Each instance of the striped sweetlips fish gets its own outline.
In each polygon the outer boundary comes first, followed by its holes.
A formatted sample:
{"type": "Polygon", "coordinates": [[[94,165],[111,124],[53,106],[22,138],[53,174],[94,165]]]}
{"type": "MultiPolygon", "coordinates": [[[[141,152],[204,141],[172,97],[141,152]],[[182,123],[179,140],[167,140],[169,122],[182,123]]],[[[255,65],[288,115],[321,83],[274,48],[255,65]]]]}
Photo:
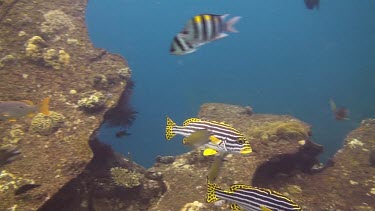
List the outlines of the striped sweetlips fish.
{"type": "Polygon", "coordinates": [[[224,32],[239,32],[234,28],[234,24],[238,22],[242,18],[238,16],[234,17],[227,21],[225,19],[229,14],[222,15],[208,14],[200,14],[191,18],[180,33],[183,38],[187,41],[191,43],[197,43],[202,44],[229,36],[224,32]]]}
{"type": "Polygon", "coordinates": [[[220,188],[214,183],[211,183],[207,178],[207,194],[206,199],[208,203],[224,200],[230,203],[230,208],[237,211],[241,210],[252,211],[272,211],[276,210],[283,211],[291,211],[302,210],[302,208],[293,201],[287,197],[275,191],[263,188],[259,188],[247,185],[237,184],[232,185],[229,190],[224,190],[220,188]]]}
{"type": "Polygon", "coordinates": [[[184,121],[183,126],[179,126],[174,123],[171,119],[167,117],[166,134],[166,139],[169,140],[173,138],[177,134],[181,135],[185,137],[183,141],[184,145],[202,146],[206,147],[203,153],[204,156],[208,156],[220,153],[221,154],[225,153],[242,154],[248,154],[252,152],[249,142],[246,140],[245,136],[236,129],[231,126],[224,123],[213,121],[207,121],[196,118],[190,118],[184,121]],[[208,131],[209,135],[204,131],[208,131]]]}

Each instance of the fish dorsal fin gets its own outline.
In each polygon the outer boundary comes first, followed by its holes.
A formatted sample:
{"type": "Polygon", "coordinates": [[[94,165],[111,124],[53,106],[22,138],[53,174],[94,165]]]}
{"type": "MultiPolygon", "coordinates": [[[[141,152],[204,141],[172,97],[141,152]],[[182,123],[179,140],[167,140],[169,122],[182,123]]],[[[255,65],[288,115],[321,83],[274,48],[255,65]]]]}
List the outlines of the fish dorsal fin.
{"type": "Polygon", "coordinates": [[[32,101],[26,100],[22,100],[19,102],[23,102],[29,105],[34,105],[32,101]]]}
{"type": "Polygon", "coordinates": [[[212,143],[216,145],[219,145],[222,141],[213,135],[209,137],[209,139],[211,142],[212,143]]]}
{"type": "Polygon", "coordinates": [[[230,186],[230,191],[235,191],[239,189],[246,189],[244,188],[248,189],[249,186],[242,184],[235,184],[230,186]]]}
{"type": "Polygon", "coordinates": [[[48,97],[47,97],[43,99],[39,107],[40,113],[43,113],[44,115],[48,115],[50,114],[49,107],[50,98],[48,97]]]}
{"type": "Polygon", "coordinates": [[[231,211],[242,211],[243,210],[238,204],[232,203],[230,206],[231,211]]]}
{"type": "Polygon", "coordinates": [[[198,122],[202,120],[198,118],[190,118],[188,119],[183,122],[183,126],[185,126],[192,122],[198,122]]]}
{"type": "Polygon", "coordinates": [[[209,156],[214,155],[218,153],[216,150],[209,148],[208,148],[204,150],[203,155],[205,156],[209,156]]]}

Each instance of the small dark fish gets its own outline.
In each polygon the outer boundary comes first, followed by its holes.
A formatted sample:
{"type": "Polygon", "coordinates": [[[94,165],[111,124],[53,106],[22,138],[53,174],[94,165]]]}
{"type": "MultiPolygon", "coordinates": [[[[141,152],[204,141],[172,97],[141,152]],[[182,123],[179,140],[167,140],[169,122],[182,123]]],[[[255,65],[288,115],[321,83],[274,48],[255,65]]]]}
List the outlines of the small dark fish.
{"type": "Polygon", "coordinates": [[[313,10],[314,8],[319,9],[320,4],[320,0],[304,0],[304,2],[306,6],[307,9],[313,10]]]}
{"type": "Polygon", "coordinates": [[[40,184],[26,184],[22,186],[15,191],[15,195],[19,195],[25,193],[30,190],[41,186],[40,184]]]}
{"type": "Polygon", "coordinates": [[[339,108],[338,109],[335,103],[331,98],[329,102],[330,104],[330,106],[336,120],[349,120],[348,115],[349,117],[349,111],[348,109],[343,107],[339,108]]]}
{"type": "Polygon", "coordinates": [[[115,134],[117,138],[120,138],[124,136],[128,136],[131,134],[127,132],[128,131],[122,130],[120,131],[115,134]]]}
{"type": "Polygon", "coordinates": [[[14,148],[13,148],[4,147],[0,148],[0,167],[9,163],[15,160],[17,156],[21,153],[19,150],[20,149],[14,148]]]}

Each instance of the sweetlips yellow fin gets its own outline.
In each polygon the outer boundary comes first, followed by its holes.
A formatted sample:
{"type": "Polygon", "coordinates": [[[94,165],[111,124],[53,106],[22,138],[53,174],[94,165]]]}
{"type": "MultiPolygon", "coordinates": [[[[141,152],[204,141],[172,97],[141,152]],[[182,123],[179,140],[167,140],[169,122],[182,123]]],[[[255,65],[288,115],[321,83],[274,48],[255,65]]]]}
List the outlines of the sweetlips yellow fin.
{"type": "Polygon", "coordinates": [[[7,120],[10,122],[16,122],[16,120],[17,119],[11,118],[7,120]]]}
{"type": "Polygon", "coordinates": [[[29,105],[34,105],[32,101],[26,100],[22,100],[19,102],[23,102],[29,105]]]}
{"type": "Polygon", "coordinates": [[[264,206],[260,206],[261,210],[262,211],[272,211],[272,210],[264,206]]]}
{"type": "Polygon", "coordinates": [[[203,121],[201,119],[197,118],[190,118],[188,119],[183,122],[183,126],[185,126],[192,122],[196,122],[203,121]]]}
{"type": "Polygon", "coordinates": [[[209,139],[211,142],[212,143],[218,145],[221,143],[221,140],[216,137],[213,135],[209,137],[209,139]]]}
{"type": "Polygon", "coordinates": [[[242,211],[243,209],[238,205],[233,203],[233,204],[230,205],[230,207],[231,211],[242,211]]]}
{"type": "Polygon", "coordinates": [[[40,104],[39,108],[39,112],[45,114],[43,115],[48,115],[50,114],[49,107],[50,98],[49,97],[45,97],[47,98],[44,98],[40,104]]]}
{"type": "Polygon", "coordinates": [[[176,128],[176,123],[172,122],[174,121],[168,117],[166,117],[167,119],[166,129],[166,133],[165,136],[167,140],[171,140],[176,134],[172,132],[172,130],[175,126],[176,128]]]}
{"type": "Polygon", "coordinates": [[[252,152],[252,148],[250,146],[246,146],[244,147],[240,150],[240,154],[248,154],[252,152]]]}
{"type": "Polygon", "coordinates": [[[208,148],[204,150],[203,155],[205,156],[209,156],[214,155],[218,153],[216,150],[209,148],[208,148]]]}

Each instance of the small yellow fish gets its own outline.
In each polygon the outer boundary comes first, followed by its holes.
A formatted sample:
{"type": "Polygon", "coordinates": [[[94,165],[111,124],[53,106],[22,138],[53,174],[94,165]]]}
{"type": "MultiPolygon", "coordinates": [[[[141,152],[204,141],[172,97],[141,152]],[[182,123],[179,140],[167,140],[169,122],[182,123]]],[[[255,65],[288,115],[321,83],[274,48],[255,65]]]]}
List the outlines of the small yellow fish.
{"type": "Polygon", "coordinates": [[[29,116],[33,116],[34,114],[39,112],[45,114],[45,115],[49,115],[49,98],[47,97],[39,104],[41,105],[35,105],[30,101],[26,100],[18,101],[0,101],[0,120],[16,121],[16,119],[27,115],[29,116]]]}

